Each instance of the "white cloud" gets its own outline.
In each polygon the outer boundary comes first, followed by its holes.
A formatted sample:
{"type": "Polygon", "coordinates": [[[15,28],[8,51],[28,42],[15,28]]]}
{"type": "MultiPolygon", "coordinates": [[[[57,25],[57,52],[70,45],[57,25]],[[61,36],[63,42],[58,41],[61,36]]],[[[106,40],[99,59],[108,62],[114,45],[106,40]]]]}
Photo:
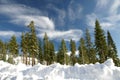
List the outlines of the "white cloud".
{"type": "Polygon", "coordinates": [[[45,30],[47,31],[43,31],[43,33],[38,34],[39,37],[43,37],[44,36],[44,32],[46,32],[50,39],[54,39],[58,40],[65,39],[66,41],[70,41],[68,40],[72,39],[76,41],[80,41],[78,40],[82,37],[83,33],[82,30],[81,30],[73,29],[75,30],[62,31],[54,31],[56,30],[52,31],[48,30],[49,31],[45,30]]]}
{"type": "Polygon", "coordinates": [[[25,24],[26,26],[31,22],[29,21],[34,21],[35,22],[35,26],[39,29],[39,28],[42,29],[46,29],[53,30],[55,26],[52,20],[45,16],[28,16],[22,15],[20,16],[16,16],[16,19],[15,19],[11,21],[12,23],[21,24],[25,24]]]}
{"type": "Polygon", "coordinates": [[[72,20],[80,19],[82,15],[83,8],[82,7],[79,3],[76,3],[76,1],[72,0],[71,1],[68,7],[68,16],[69,20],[74,21],[72,20]]]}
{"type": "MultiPolygon", "coordinates": [[[[32,8],[24,5],[13,3],[15,4],[4,4],[0,5],[0,14],[3,14],[7,16],[11,19],[10,22],[14,24],[23,25],[28,25],[32,19],[35,23],[36,28],[37,26],[37,30],[39,34],[38,35],[39,37],[43,37],[45,32],[47,32],[48,35],[50,39],[62,40],[60,39],[64,38],[66,41],[70,41],[68,40],[72,39],[76,41],[78,41],[82,35],[82,30],[78,30],[76,29],[72,30],[64,31],[55,30],[55,25],[54,21],[45,15],[44,16],[44,11],[41,11],[35,8],[32,8]]],[[[52,7],[54,11],[55,10],[56,13],[57,11],[58,17],[58,18],[60,22],[56,22],[61,24],[63,25],[66,23],[64,23],[64,19],[66,18],[66,11],[58,8],[54,6],[52,7]]],[[[78,19],[80,15],[79,13],[81,13],[81,6],[79,9],[79,5],[77,5],[77,9],[75,11],[71,5],[71,9],[73,12],[76,11],[74,15],[72,14],[69,15],[70,18],[74,17],[74,19],[78,19]]],[[[5,35],[2,36],[9,36],[16,34],[18,37],[19,33],[20,32],[7,31],[9,32],[3,31],[3,32],[1,31],[0,33],[5,35]]],[[[1,36],[3,35],[0,35],[1,36]]]]}
{"type": "Polygon", "coordinates": [[[97,19],[97,15],[93,13],[91,14],[86,16],[87,20],[86,18],[87,24],[89,26],[94,27],[95,25],[95,20],[97,19]]]}
{"type": "Polygon", "coordinates": [[[113,4],[110,9],[111,16],[112,15],[117,14],[118,10],[118,9],[120,6],[120,0],[114,0],[113,4]]]}
{"type": "Polygon", "coordinates": [[[11,19],[11,21],[10,22],[19,24],[19,25],[23,24],[24,25],[28,25],[31,20],[33,20],[38,28],[47,29],[54,29],[55,26],[53,20],[51,19],[49,19],[49,17],[42,15],[41,11],[40,11],[37,9],[29,7],[24,5],[16,4],[11,4],[13,5],[9,4],[5,4],[7,5],[0,5],[0,13],[3,14],[4,14],[10,17],[11,19]]]}
{"type": "Polygon", "coordinates": [[[55,25],[64,26],[65,24],[66,12],[64,9],[61,9],[52,4],[48,4],[47,7],[49,9],[56,12],[54,13],[57,15],[55,19],[55,21],[57,24],[55,25]]]}
{"type": "Polygon", "coordinates": [[[110,4],[107,2],[111,0],[95,0],[97,1],[96,6],[97,8],[101,8],[106,7],[106,5],[110,4]]]}
{"type": "Polygon", "coordinates": [[[14,35],[17,37],[19,37],[21,34],[21,32],[9,31],[0,31],[0,37],[10,37],[14,35]]]}

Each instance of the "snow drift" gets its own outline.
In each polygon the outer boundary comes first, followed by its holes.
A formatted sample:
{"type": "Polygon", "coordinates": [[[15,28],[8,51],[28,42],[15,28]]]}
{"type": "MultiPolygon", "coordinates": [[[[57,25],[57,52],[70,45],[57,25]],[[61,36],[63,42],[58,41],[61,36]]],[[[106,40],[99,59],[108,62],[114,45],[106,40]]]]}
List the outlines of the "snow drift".
{"type": "Polygon", "coordinates": [[[115,66],[114,65],[113,61],[114,60],[110,59],[105,62],[106,63],[101,64],[97,63],[95,64],[83,65],[75,64],[75,66],[60,65],[59,63],[53,64],[49,66],[38,64],[32,67],[33,66],[27,66],[21,63],[16,64],[18,65],[14,65],[1,61],[0,62],[0,80],[120,80],[120,68],[115,66]]]}

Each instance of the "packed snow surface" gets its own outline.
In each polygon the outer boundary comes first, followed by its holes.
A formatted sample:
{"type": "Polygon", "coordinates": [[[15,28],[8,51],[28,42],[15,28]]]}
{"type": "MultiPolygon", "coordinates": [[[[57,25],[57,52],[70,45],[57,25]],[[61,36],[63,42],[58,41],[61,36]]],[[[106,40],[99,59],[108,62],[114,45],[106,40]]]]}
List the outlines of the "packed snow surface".
{"type": "Polygon", "coordinates": [[[59,63],[53,64],[49,66],[38,64],[32,67],[33,66],[27,66],[21,63],[16,64],[18,65],[14,65],[1,61],[0,62],[0,80],[120,80],[120,68],[113,65],[115,64],[113,63],[112,59],[110,59],[105,62],[106,63],[101,64],[97,63],[95,64],[83,65],[75,64],[75,66],[60,65],[59,63]]]}

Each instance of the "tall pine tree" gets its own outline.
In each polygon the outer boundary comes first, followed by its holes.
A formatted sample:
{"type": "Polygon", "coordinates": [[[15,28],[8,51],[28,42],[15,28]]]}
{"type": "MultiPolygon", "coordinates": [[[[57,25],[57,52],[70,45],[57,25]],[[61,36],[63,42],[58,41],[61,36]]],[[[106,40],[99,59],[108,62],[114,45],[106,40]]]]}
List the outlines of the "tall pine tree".
{"type": "Polygon", "coordinates": [[[119,66],[119,61],[117,53],[116,45],[115,44],[109,31],[107,31],[107,37],[108,49],[108,57],[113,59],[114,62],[116,66],[119,66]]]}
{"type": "Polygon", "coordinates": [[[38,54],[38,40],[36,34],[34,23],[32,20],[28,26],[31,30],[30,33],[30,43],[29,41],[30,49],[30,53],[32,56],[32,66],[35,65],[35,58],[38,54]]]}
{"type": "Polygon", "coordinates": [[[96,51],[99,56],[99,60],[101,64],[102,63],[107,59],[107,47],[106,38],[104,34],[104,31],[102,30],[98,20],[96,20],[95,25],[95,43],[96,51]]]}
{"type": "Polygon", "coordinates": [[[75,41],[74,42],[71,38],[70,43],[70,49],[71,53],[70,57],[71,63],[73,66],[75,64],[77,60],[76,59],[76,55],[75,54],[76,50],[76,46],[75,41]]]}

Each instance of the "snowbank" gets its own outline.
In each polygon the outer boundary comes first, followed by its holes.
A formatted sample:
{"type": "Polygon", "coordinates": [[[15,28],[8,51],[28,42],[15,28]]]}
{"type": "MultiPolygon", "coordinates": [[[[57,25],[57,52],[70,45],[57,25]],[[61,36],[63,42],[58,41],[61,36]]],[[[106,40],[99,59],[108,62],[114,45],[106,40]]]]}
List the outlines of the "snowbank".
{"type": "Polygon", "coordinates": [[[112,59],[110,59],[105,62],[106,63],[101,64],[97,63],[95,64],[83,65],[75,64],[75,66],[71,66],[61,65],[59,63],[53,64],[49,66],[38,64],[32,67],[33,66],[27,66],[21,63],[20,63],[16,65],[12,65],[8,63],[1,61],[0,62],[0,80],[120,80],[120,68],[113,65],[115,64],[113,63],[112,59]]]}

